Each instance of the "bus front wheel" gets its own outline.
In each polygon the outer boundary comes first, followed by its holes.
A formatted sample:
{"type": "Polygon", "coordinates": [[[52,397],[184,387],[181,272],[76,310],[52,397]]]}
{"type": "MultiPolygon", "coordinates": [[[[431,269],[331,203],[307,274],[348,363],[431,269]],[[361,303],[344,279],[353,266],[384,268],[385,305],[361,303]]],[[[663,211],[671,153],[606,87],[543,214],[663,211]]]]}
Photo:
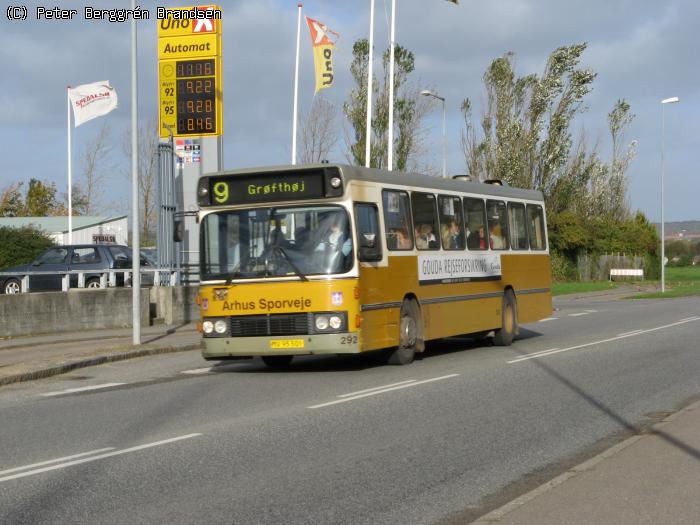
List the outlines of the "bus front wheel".
{"type": "Polygon", "coordinates": [[[504,295],[502,305],[502,324],[500,329],[496,330],[493,341],[496,346],[510,346],[518,330],[517,319],[517,311],[515,295],[512,290],[508,289],[504,295]]]}
{"type": "Polygon", "coordinates": [[[411,363],[414,359],[416,351],[418,346],[420,334],[420,311],[416,302],[412,300],[404,300],[401,308],[399,328],[400,332],[399,337],[399,343],[398,347],[392,350],[388,357],[387,364],[398,365],[406,365],[411,363]]]}
{"type": "Polygon", "coordinates": [[[277,356],[262,356],[263,362],[269,367],[273,369],[282,369],[287,368],[290,364],[294,356],[286,355],[279,355],[277,356]]]}

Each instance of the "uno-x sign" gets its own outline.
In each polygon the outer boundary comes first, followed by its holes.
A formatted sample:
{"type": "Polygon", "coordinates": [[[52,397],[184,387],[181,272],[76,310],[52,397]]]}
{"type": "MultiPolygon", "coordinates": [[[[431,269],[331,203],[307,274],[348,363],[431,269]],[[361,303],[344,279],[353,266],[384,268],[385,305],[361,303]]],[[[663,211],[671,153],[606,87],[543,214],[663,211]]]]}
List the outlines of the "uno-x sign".
{"type": "Polygon", "coordinates": [[[208,6],[201,6],[170,8],[158,7],[158,37],[163,38],[178,36],[190,36],[200,34],[216,34],[220,33],[220,24],[216,22],[221,19],[221,9],[217,6],[212,5],[208,6]]]}
{"type": "MultiPolygon", "coordinates": [[[[198,18],[194,20],[192,31],[194,33],[206,33],[215,31],[215,18],[198,18]]],[[[198,8],[199,11],[204,11],[213,15],[214,15],[215,11],[213,6],[202,8],[198,8]]]]}

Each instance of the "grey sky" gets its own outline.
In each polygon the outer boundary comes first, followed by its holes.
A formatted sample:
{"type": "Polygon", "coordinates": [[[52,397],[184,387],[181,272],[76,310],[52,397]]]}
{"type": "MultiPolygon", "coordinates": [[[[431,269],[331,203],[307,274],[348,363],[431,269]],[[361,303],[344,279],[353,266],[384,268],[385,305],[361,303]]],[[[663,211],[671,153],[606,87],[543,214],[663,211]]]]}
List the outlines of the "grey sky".
{"type": "MultiPolygon", "coordinates": [[[[698,67],[700,3],[692,0],[651,1],[613,0],[564,1],[548,0],[464,0],[457,6],[443,0],[397,0],[397,42],[415,51],[417,68],[413,79],[447,98],[448,170],[452,173],[464,173],[465,165],[459,149],[460,101],[467,96],[475,103],[474,113],[479,116],[484,98],[481,76],[492,59],[510,50],[516,53],[517,74],[541,73],[548,54],[558,46],[585,41],[589,44],[581,64],[599,73],[587,102],[588,111],[574,122],[573,131],[585,130],[590,142],[600,141],[601,154],[607,155],[607,114],[618,98],[626,98],[637,116],[627,132],[627,140],[639,140],[638,154],[629,172],[631,204],[656,221],[659,217],[661,98],[679,96],[682,103],[666,107],[667,220],[699,219],[696,151],[700,145],[700,71],[698,67]]],[[[0,138],[5,150],[0,186],[34,177],[55,182],[62,193],[66,188],[66,86],[108,79],[117,90],[120,102],[118,110],[75,129],[74,162],[78,160],[81,144],[93,137],[104,122],[110,122],[116,147],[111,162],[114,170],[105,192],[115,201],[128,201],[129,187],[122,173],[128,171],[129,161],[121,156],[121,143],[130,118],[130,24],[83,20],[82,7],[116,8],[128,3],[106,0],[60,1],[50,4],[80,10],[74,21],[37,21],[30,10],[29,21],[7,21],[3,4],[0,42],[0,138]]],[[[292,89],[296,30],[296,1],[287,0],[223,1],[225,168],[289,163],[291,156],[292,89]]],[[[336,56],[336,85],[322,94],[340,108],[352,86],[348,69],[353,41],[368,36],[369,0],[309,0],[304,3],[304,14],[322,21],[340,34],[336,56]]],[[[177,7],[188,3],[144,0],[140,6],[150,10],[152,19],[139,25],[140,117],[155,118],[157,111],[155,7],[177,7]]],[[[302,27],[300,110],[307,110],[313,98],[313,65],[307,29],[302,27]]],[[[387,47],[390,0],[376,0],[375,58],[387,47]]],[[[428,119],[431,153],[425,160],[439,171],[441,164],[440,107],[428,119]]],[[[345,149],[341,131],[339,144],[330,161],[345,161],[345,149]]]]}

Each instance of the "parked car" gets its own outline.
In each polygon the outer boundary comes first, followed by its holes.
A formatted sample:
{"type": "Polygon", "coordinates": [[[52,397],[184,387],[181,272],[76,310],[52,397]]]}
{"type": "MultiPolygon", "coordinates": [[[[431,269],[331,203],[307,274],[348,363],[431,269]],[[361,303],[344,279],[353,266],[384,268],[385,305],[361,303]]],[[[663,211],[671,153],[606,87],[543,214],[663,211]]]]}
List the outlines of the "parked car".
{"type": "MultiPolygon", "coordinates": [[[[122,269],[126,270],[132,268],[131,248],[121,245],[99,244],[88,244],[86,245],[67,245],[50,248],[35,260],[29,263],[2,270],[16,275],[0,275],[0,292],[7,294],[20,293],[22,275],[27,272],[52,272],[47,274],[29,275],[29,291],[49,291],[62,289],[62,276],[65,272],[73,270],[89,270],[85,275],[85,288],[100,288],[100,276],[104,271],[112,269],[122,269]]],[[[147,273],[142,276],[142,285],[153,285],[153,273],[147,273]]],[[[71,288],[78,288],[78,274],[71,274],[69,278],[71,288]]],[[[116,278],[117,286],[124,286],[124,277],[123,273],[117,273],[116,278]]],[[[146,267],[153,265],[142,257],[141,264],[146,267]]]]}

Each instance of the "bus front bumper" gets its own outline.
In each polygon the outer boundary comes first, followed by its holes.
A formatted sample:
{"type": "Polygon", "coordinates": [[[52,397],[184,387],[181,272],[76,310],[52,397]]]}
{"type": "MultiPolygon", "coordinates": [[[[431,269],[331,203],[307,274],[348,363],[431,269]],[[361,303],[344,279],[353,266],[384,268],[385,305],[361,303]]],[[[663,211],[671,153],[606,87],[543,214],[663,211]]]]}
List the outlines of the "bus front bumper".
{"type": "Polygon", "coordinates": [[[220,358],[242,356],[291,355],[332,354],[356,354],[360,352],[359,333],[338,333],[336,334],[325,334],[271,337],[237,337],[233,338],[203,337],[203,344],[202,355],[205,359],[212,360],[220,358]]]}

